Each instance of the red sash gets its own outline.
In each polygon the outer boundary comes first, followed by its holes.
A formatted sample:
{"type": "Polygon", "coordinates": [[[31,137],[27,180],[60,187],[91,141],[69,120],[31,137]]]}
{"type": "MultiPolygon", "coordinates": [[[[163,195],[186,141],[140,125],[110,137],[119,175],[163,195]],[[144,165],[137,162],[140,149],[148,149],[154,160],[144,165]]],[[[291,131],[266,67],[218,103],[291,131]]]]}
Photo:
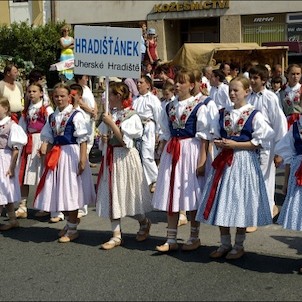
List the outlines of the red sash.
{"type": "Polygon", "coordinates": [[[106,163],[104,163],[104,156],[102,159],[97,181],[97,191],[98,189],[100,180],[103,174],[104,170],[104,165],[106,164],[108,167],[108,172],[109,194],[109,203],[110,213],[110,217],[112,217],[112,181],[113,161],[113,149],[116,147],[122,147],[122,145],[117,145],[113,146],[109,144],[107,144],[106,157],[106,163]]]}
{"type": "Polygon", "coordinates": [[[299,186],[302,186],[302,162],[299,167],[295,173],[296,180],[296,184],[299,186]]]}
{"type": "Polygon", "coordinates": [[[30,133],[27,134],[28,141],[26,145],[26,146],[23,147],[21,155],[21,160],[19,176],[19,182],[21,186],[23,184],[23,182],[27,160],[28,155],[32,153],[32,134],[30,133]]]}
{"type": "Polygon", "coordinates": [[[229,167],[232,163],[233,157],[233,149],[222,149],[222,150],[219,155],[215,158],[212,164],[213,168],[216,170],[215,173],[210,192],[206,205],[203,215],[206,220],[207,220],[213,205],[215,196],[217,191],[219,180],[220,180],[224,170],[226,163],[229,167]]]}
{"type": "Polygon", "coordinates": [[[288,116],[287,115],[288,130],[292,124],[296,121],[299,120],[300,114],[301,113],[294,113],[288,116]]]}
{"type": "Polygon", "coordinates": [[[46,155],[45,160],[45,168],[42,176],[38,184],[35,195],[34,202],[39,194],[42,190],[44,186],[46,178],[47,175],[49,170],[55,171],[54,170],[58,163],[59,158],[60,158],[61,151],[61,147],[60,145],[56,145],[54,146],[53,146],[50,152],[46,155]]]}
{"type": "Polygon", "coordinates": [[[170,178],[169,193],[169,201],[168,214],[171,215],[173,214],[173,195],[174,189],[175,171],[176,165],[179,159],[180,155],[180,150],[181,148],[179,140],[189,138],[187,137],[173,137],[169,142],[166,149],[167,153],[170,153],[172,157],[172,166],[170,178]]]}

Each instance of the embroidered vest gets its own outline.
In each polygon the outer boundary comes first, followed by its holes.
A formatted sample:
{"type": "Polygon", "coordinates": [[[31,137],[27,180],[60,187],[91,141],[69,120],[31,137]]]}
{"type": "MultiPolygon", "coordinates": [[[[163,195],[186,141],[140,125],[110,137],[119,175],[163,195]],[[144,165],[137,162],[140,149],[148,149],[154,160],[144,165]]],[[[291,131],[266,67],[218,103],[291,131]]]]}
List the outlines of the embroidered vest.
{"type": "Polygon", "coordinates": [[[37,112],[31,117],[27,114],[29,113],[27,112],[24,113],[26,117],[27,124],[27,128],[28,132],[33,133],[40,133],[42,129],[46,122],[47,117],[46,108],[49,106],[41,106],[37,112]]]}
{"type": "Polygon", "coordinates": [[[301,155],[302,153],[302,141],[300,132],[302,132],[302,128],[298,121],[295,121],[293,125],[293,130],[294,146],[296,151],[298,155],[301,155]]]}
{"type": "Polygon", "coordinates": [[[220,134],[222,138],[226,138],[231,139],[238,142],[242,142],[249,141],[252,139],[252,135],[253,131],[252,124],[253,119],[258,110],[254,110],[250,113],[241,130],[239,135],[228,135],[226,129],[225,131],[224,122],[225,110],[224,108],[219,111],[220,116],[219,120],[220,128],[220,134]]]}
{"type": "Polygon", "coordinates": [[[7,145],[10,132],[13,121],[12,120],[0,126],[0,149],[3,149],[8,148],[8,145],[7,145]]]}
{"type": "MultiPolygon", "coordinates": [[[[118,127],[120,128],[121,123],[137,113],[135,110],[131,109],[129,110],[125,110],[125,112],[120,119],[119,119],[115,122],[118,127]]],[[[110,144],[112,146],[121,146],[121,144],[119,140],[117,139],[115,135],[113,135],[109,140],[108,144],[110,144]]]]}
{"type": "MultiPolygon", "coordinates": [[[[171,137],[195,137],[196,132],[197,112],[202,105],[207,105],[211,99],[209,96],[204,102],[197,103],[191,112],[185,123],[185,127],[184,128],[176,127],[178,128],[173,127],[173,123],[170,118],[169,121],[169,127],[171,135],[171,137]]],[[[171,115],[171,104],[173,103],[168,103],[166,107],[166,111],[169,118],[171,115]]]]}
{"type": "MultiPolygon", "coordinates": [[[[54,136],[54,145],[60,145],[77,144],[76,137],[73,136],[75,129],[73,122],[72,122],[75,115],[75,114],[80,111],[74,110],[71,114],[66,124],[63,135],[57,135],[55,129],[52,127],[53,132],[54,136]]],[[[49,118],[50,125],[54,125],[55,128],[55,118],[53,113],[52,113],[49,118]]]]}

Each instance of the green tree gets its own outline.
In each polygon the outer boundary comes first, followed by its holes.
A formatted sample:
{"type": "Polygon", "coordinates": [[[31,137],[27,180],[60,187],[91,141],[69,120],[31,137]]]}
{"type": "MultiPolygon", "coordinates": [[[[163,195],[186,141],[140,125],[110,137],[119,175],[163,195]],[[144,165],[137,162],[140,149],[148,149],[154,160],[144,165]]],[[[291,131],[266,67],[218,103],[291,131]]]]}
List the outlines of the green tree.
{"type": "Polygon", "coordinates": [[[60,31],[61,27],[66,24],[64,21],[55,23],[51,22],[41,26],[32,26],[27,23],[29,22],[12,23],[10,26],[6,25],[0,25],[0,55],[8,56],[12,58],[11,60],[20,68],[24,68],[26,73],[29,72],[24,65],[24,61],[31,61],[34,65],[34,67],[42,70],[45,74],[49,83],[57,81],[57,72],[49,72],[50,65],[59,61],[60,51],[60,47],[59,40],[61,36],[60,31]]]}

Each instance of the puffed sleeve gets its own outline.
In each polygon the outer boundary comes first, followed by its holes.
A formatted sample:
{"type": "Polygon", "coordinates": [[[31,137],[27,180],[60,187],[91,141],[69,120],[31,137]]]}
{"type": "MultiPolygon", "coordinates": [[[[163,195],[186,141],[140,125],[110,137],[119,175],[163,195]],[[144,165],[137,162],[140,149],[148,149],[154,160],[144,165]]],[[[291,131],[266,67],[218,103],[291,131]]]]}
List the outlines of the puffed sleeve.
{"type": "Polygon", "coordinates": [[[82,112],[80,111],[76,113],[73,118],[73,123],[75,127],[75,130],[73,134],[76,139],[77,143],[80,144],[83,142],[88,141],[89,137],[89,132],[88,130],[86,121],[82,112]]]}
{"type": "Polygon", "coordinates": [[[205,105],[201,105],[197,112],[196,132],[196,137],[199,138],[206,140],[210,140],[211,136],[210,133],[210,123],[209,112],[207,106],[204,104],[205,105]]]}
{"type": "Polygon", "coordinates": [[[275,154],[281,156],[283,159],[283,163],[286,164],[290,164],[292,157],[296,155],[296,153],[294,145],[293,130],[292,125],[289,130],[285,135],[284,137],[279,140],[275,147],[275,154]]]}
{"type": "Polygon", "coordinates": [[[273,129],[269,126],[261,112],[257,112],[254,117],[253,120],[253,126],[252,141],[251,139],[252,144],[256,146],[260,145],[264,149],[269,149],[271,146],[271,142],[273,139],[275,134],[273,129]]]}
{"type": "Polygon", "coordinates": [[[161,112],[159,123],[160,123],[160,130],[161,128],[159,139],[161,141],[163,140],[168,141],[170,139],[171,135],[169,127],[169,118],[167,114],[165,109],[164,108],[161,112]]]}
{"type": "Polygon", "coordinates": [[[140,117],[136,114],[135,114],[121,123],[121,130],[123,134],[123,140],[125,144],[125,147],[130,148],[134,147],[134,141],[132,140],[141,137],[143,133],[143,126],[140,117]]]}
{"type": "Polygon", "coordinates": [[[47,121],[48,122],[46,122],[41,131],[41,141],[43,142],[47,142],[51,144],[54,142],[54,139],[52,130],[49,122],[49,117],[47,121]]]}
{"type": "MultiPolygon", "coordinates": [[[[98,127],[98,131],[100,136],[104,135],[108,135],[108,126],[103,122],[102,121],[98,127]]],[[[104,148],[105,144],[101,141],[103,140],[99,139],[99,144],[98,146],[100,151],[104,151],[104,148]]]]}
{"type": "Polygon", "coordinates": [[[218,138],[220,137],[220,133],[219,118],[220,118],[218,109],[216,103],[212,100],[207,104],[209,123],[210,129],[209,131],[211,135],[211,139],[213,139],[213,137],[218,138]]]}
{"type": "Polygon", "coordinates": [[[19,150],[21,150],[23,146],[27,144],[27,136],[25,132],[22,128],[22,127],[17,124],[13,123],[11,126],[11,127],[8,139],[8,146],[11,148],[16,148],[19,150]]]}

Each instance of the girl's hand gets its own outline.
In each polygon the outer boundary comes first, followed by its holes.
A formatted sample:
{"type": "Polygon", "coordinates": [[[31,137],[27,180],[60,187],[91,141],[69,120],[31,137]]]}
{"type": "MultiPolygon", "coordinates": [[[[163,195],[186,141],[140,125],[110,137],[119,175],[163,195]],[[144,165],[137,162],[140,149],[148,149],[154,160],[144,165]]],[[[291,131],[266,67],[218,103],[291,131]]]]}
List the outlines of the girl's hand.
{"type": "Polygon", "coordinates": [[[220,148],[233,149],[234,149],[236,142],[230,139],[221,138],[223,139],[219,140],[214,140],[215,145],[220,148]]]}
{"type": "Polygon", "coordinates": [[[82,161],[80,161],[78,165],[78,175],[77,173],[78,176],[82,174],[85,168],[85,166],[86,162],[82,161]]]}
{"type": "Polygon", "coordinates": [[[205,174],[205,164],[201,165],[199,165],[196,170],[196,175],[199,176],[204,176],[205,174]]]}
{"type": "Polygon", "coordinates": [[[102,120],[105,124],[109,126],[113,123],[112,116],[110,113],[103,113],[102,116],[102,120]]]}
{"type": "Polygon", "coordinates": [[[103,135],[103,133],[100,137],[102,142],[104,143],[108,143],[108,135],[103,135]]]}
{"type": "Polygon", "coordinates": [[[274,162],[277,169],[282,163],[283,159],[281,156],[277,155],[274,156],[274,162]]]}
{"type": "Polygon", "coordinates": [[[15,169],[13,169],[9,168],[6,174],[6,176],[9,176],[10,178],[14,177],[15,173],[14,172],[15,169]]]}

